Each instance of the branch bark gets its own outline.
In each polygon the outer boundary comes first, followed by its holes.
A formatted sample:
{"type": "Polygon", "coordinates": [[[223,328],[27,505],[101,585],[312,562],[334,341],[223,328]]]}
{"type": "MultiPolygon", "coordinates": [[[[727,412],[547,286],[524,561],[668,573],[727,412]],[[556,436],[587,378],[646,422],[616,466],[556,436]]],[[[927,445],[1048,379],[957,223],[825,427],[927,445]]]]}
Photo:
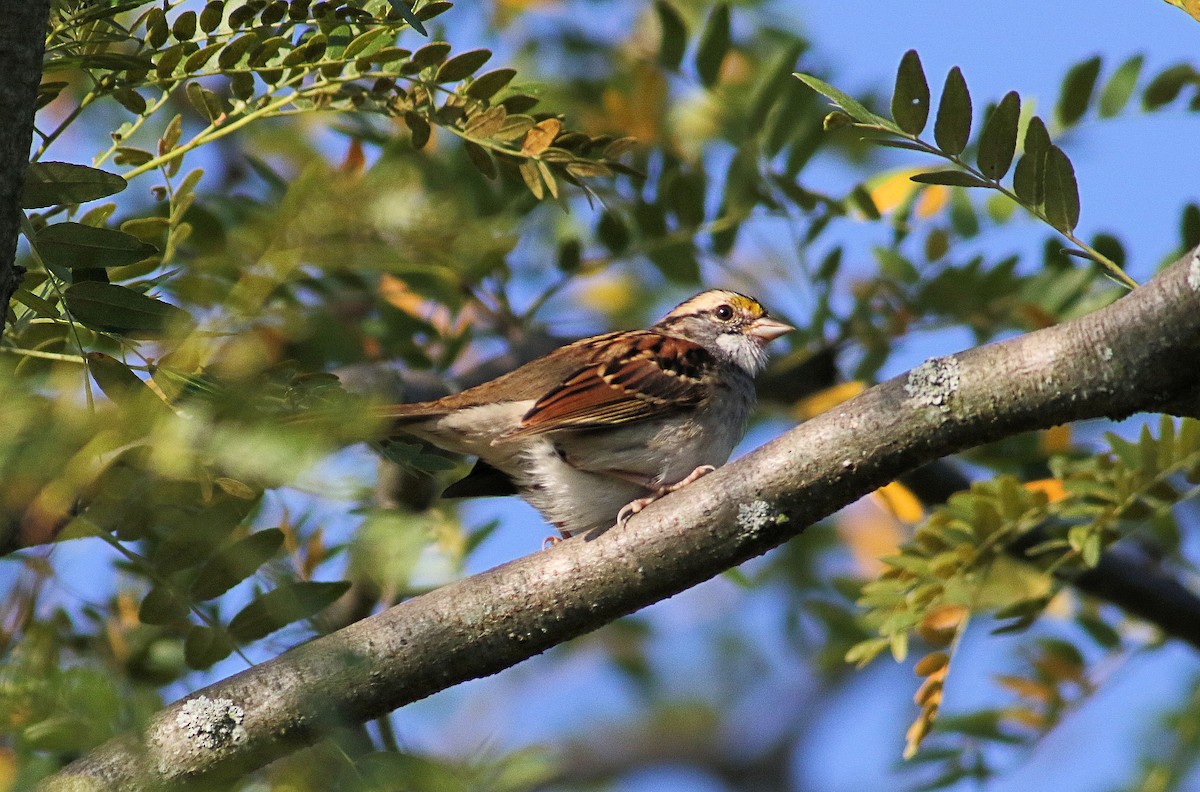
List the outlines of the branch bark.
{"type": "Polygon", "coordinates": [[[1077,420],[1160,409],[1200,391],[1200,372],[1190,364],[1200,341],[1200,252],[1195,250],[1143,287],[1090,316],[1021,337],[932,360],[800,426],[750,454],[647,508],[622,530],[608,532],[591,541],[577,538],[413,599],[192,694],[159,712],[142,734],[104,744],[44,783],[45,790],[75,789],[85,779],[101,788],[150,789],[235,776],[318,739],[332,723],[362,722],[466,680],[493,674],[533,655],[707,579],[792,538],[811,523],[928,461],[1012,434],[1077,420]]]}
{"type": "Polygon", "coordinates": [[[4,22],[0,22],[0,73],[5,76],[0,82],[0,115],[5,121],[0,127],[0,334],[7,319],[8,309],[13,294],[20,284],[24,271],[14,263],[21,215],[20,198],[23,190],[32,138],[37,89],[41,78],[43,53],[49,14],[49,0],[13,4],[5,10],[4,22]]]}

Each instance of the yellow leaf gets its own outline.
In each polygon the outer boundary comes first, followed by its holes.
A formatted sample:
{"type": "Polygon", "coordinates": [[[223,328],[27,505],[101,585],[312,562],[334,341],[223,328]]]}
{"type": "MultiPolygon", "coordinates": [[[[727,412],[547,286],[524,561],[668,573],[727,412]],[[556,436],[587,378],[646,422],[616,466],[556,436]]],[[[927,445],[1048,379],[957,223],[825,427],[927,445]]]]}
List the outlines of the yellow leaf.
{"type": "Polygon", "coordinates": [[[1040,445],[1042,450],[1048,454],[1064,453],[1072,448],[1072,430],[1070,424],[1062,424],[1045,430],[1040,435],[1040,445]]]}
{"type": "Polygon", "coordinates": [[[602,112],[593,113],[587,120],[588,129],[596,134],[619,131],[621,135],[631,136],[648,145],[656,142],[660,139],[663,108],[667,106],[668,85],[666,79],[659,68],[650,64],[640,64],[633,69],[633,81],[627,91],[609,88],[602,94],[602,112]]]}
{"type": "Polygon", "coordinates": [[[903,522],[910,523],[919,522],[924,516],[924,509],[918,498],[905,486],[898,481],[894,481],[872,493],[873,500],[888,512],[903,522]]]}
{"type": "Polygon", "coordinates": [[[526,134],[522,147],[522,153],[532,156],[537,156],[549,147],[562,128],[562,122],[555,118],[548,118],[534,125],[526,134]]]}
{"type": "Polygon", "coordinates": [[[15,753],[12,749],[6,748],[0,748],[0,792],[7,792],[15,787],[15,783],[17,778],[17,766],[15,753]]]}
{"type": "Polygon", "coordinates": [[[922,707],[939,706],[941,702],[944,685],[944,674],[936,674],[927,677],[919,687],[914,697],[914,703],[922,707]]]}
{"type": "Polygon", "coordinates": [[[836,521],[836,529],[840,541],[850,551],[859,570],[865,576],[879,575],[883,567],[881,558],[895,553],[904,537],[896,520],[877,508],[855,507],[843,512],[836,521]]]}
{"type": "Polygon", "coordinates": [[[903,754],[903,758],[907,760],[913,758],[917,752],[922,741],[928,734],[936,718],[937,710],[935,706],[934,708],[924,708],[919,716],[911,725],[906,734],[906,742],[903,754]]]}
{"type": "Polygon", "coordinates": [[[1195,19],[1200,21],[1200,0],[1166,0],[1164,1],[1183,10],[1195,19]]]}
{"type": "Polygon", "coordinates": [[[937,651],[927,655],[917,662],[914,668],[914,673],[919,676],[928,677],[946,668],[949,661],[948,655],[945,652],[937,651]]]}
{"type": "Polygon", "coordinates": [[[1054,696],[1055,692],[1053,688],[1041,682],[1023,677],[1012,675],[997,675],[995,679],[996,683],[1012,692],[1020,698],[1045,702],[1050,700],[1054,696]]]}
{"type": "Polygon", "coordinates": [[[950,605],[929,612],[918,626],[917,631],[920,636],[925,642],[935,646],[943,646],[949,644],[959,629],[964,626],[969,615],[968,609],[960,605],[950,605]]]}
{"type": "Polygon", "coordinates": [[[253,488],[241,481],[227,477],[216,477],[215,484],[227,494],[235,498],[246,500],[254,499],[258,493],[253,488]]]}
{"type": "Polygon", "coordinates": [[[455,323],[448,308],[425,298],[410,289],[406,282],[392,275],[385,273],[380,276],[377,288],[380,296],[384,301],[403,312],[415,318],[428,322],[445,334],[452,333],[455,323]]]}
{"type": "Polygon", "coordinates": [[[948,205],[950,196],[950,188],[942,185],[927,185],[921,193],[914,207],[914,213],[917,218],[928,219],[937,215],[948,205]]]}
{"type": "Polygon", "coordinates": [[[1048,502],[1053,503],[1061,501],[1068,496],[1063,483],[1060,479],[1052,478],[1039,480],[1031,481],[1024,484],[1025,488],[1033,492],[1040,492],[1046,495],[1048,502]]]}
{"type": "Polygon", "coordinates": [[[585,284],[578,299],[582,305],[610,316],[619,315],[633,307],[639,284],[626,275],[607,273],[585,284]]]}
{"type": "Polygon", "coordinates": [[[940,185],[922,185],[911,181],[911,176],[925,172],[924,168],[905,168],[880,174],[867,181],[865,186],[873,201],[881,213],[885,214],[905,204],[918,190],[922,191],[914,208],[915,217],[926,219],[937,214],[947,205],[950,194],[950,188],[940,185]]]}
{"type": "Polygon", "coordinates": [[[1046,729],[1049,725],[1046,717],[1029,708],[1023,707],[1015,707],[1005,710],[1004,714],[1005,718],[1027,728],[1041,731],[1046,729]]]}
{"type": "Polygon", "coordinates": [[[798,402],[794,410],[797,417],[804,420],[814,417],[850,399],[862,392],[866,386],[863,381],[853,381],[838,384],[822,390],[805,398],[798,402]]]}

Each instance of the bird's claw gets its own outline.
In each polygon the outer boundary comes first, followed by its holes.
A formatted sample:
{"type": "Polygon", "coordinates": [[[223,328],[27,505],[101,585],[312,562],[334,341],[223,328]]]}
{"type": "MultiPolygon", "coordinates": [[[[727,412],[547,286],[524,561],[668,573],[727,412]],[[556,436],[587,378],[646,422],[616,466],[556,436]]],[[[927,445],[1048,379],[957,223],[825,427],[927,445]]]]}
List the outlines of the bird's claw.
{"type": "Polygon", "coordinates": [[[705,475],[714,471],[716,466],[710,465],[701,465],[696,468],[687,476],[679,481],[667,486],[657,488],[649,495],[635,499],[627,504],[619,510],[616,520],[615,527],[624,528],[627,523],[635,514],[639,513],[647,506],[666,495],[682,488],[694,482],[705,475]]]}

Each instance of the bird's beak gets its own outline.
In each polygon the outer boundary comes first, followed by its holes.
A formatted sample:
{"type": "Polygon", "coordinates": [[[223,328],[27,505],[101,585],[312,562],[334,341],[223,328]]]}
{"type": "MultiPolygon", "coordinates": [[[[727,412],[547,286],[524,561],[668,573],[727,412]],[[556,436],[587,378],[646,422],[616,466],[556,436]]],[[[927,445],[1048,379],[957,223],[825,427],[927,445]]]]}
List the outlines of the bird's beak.
{"type": "Polygon", "coordinates": [[[749,327],[749,334],[763,345],[794,330],[796,328],[784,323],[765,316],[754,321],[749,327]]]}

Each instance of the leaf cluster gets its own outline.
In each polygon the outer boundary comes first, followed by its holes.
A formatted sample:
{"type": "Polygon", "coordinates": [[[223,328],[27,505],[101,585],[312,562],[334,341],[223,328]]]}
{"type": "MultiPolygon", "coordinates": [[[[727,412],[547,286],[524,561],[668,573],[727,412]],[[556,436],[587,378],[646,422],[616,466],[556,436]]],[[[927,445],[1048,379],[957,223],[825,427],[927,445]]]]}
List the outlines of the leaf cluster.
{"type": "MultiPolygon", "coordinates": [[[[846,658],[862,665],[889,648],[897,660],[905,659],[911,639],[916,636],[937,649],[948,646],[961,632],[970,613],[991,612],[1003,622],[998,632],[1022,631],[1034,624],[1061,586],[1061,580],[1078,571],[1096,567],[1105,548],[1136,531],[1149,532],[1168,551],[1180,543],[1170,509],[1193,496],[1200,477],[1200,422],[1188,418],[1180,422],[1163,416],[1156,435],[1146,426],[1136,443],[1110,434],[1108,452],[1092,455],[1058,455],[1049,461],[1053,479],[1026,485],[1008,474],[975,484],[932,511],[895,555],[885,558],[885,573],[862,588],[863,621],[877,635],[856,645],[846,658]]],[[[1081,626],[1105,648],[1120,643],[1115,629],[1086,609],[1079,616],[1081,626]]],[[[936,718],[936,709],[923,716],[924,725],[910,740],[914,749],[936,718]]],[[[1048,710],[1040,715],[1044,724],[1056,720],[1048,710]]],[[[1064,681],[1078,682],[1077,674],[1064,681]]]]}

